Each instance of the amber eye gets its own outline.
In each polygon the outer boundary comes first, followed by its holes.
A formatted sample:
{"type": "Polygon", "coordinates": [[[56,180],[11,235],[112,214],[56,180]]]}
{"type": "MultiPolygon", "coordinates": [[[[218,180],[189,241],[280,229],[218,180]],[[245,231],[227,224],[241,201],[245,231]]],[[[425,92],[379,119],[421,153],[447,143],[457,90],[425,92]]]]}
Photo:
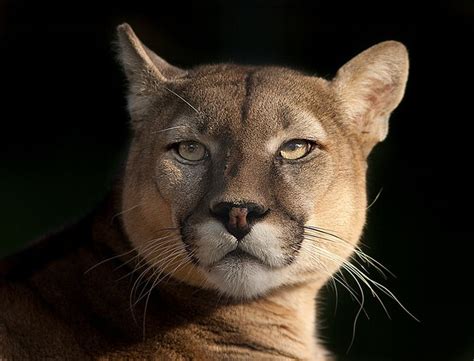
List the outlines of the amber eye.
{"type": "Polygon", "coordinates": [[[289,141],[281,146],[279,152],[279,156],[284,159],[290,160],[294,160],[302,158],[308,154],[309,154],[313,147],[313,143],[306,140],[297,139],[289,141]]]}
{"type": "Polygon", "coordinates": [[[186,160],[191,161],[199,161],[205,158],[207,151],[203,144],[193,141],[185,141],[177,144],[177,152],[179,156],[186,160]]]}

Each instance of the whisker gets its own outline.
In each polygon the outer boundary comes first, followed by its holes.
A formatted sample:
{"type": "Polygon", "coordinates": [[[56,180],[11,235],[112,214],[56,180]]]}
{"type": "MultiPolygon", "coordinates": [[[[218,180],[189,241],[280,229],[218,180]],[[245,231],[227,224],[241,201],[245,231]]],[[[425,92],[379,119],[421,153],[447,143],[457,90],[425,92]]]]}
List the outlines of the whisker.
{"type": "Polygon", "coordinates": [[[418,322],[422,322],[410,312],[396,297],[387,287],[375,281],[371,280],[375,286],[396,302],[408,315],[416,321],[418,322]]]}
{"type": "MultiPolygon", "coordinates": [[[[356,246],[352,246],[352,247],[342,243],[333,243],[335,242],[324,237],[318,236],[312,234],[304,233],[304,236],[312,237],[318,240],[326,241],[330,242],[332,246],[336,246],[337,247],[342,246],[349,250],[357,256],[363,261],[369,265],[373,267],[386,279],[388,278],[385,274],[376,263],[377,263],[392,275],[394,274],[384,266],[374,259],[367,255],[360,249],[359,250],[356,246]]],[[[364,271],[368,273],[367,269],[355,258],[353,256],[349,257],[356,262],[364,271]]]]}
{"type": "MultiPolygon", "coordinates": [[[[347,260],[327,250],[316,245],[312,242],[314,238],[305,238],[307,240],[311,242],[304,242],[303,245],[310,255],[322,257],[337,264],[342,269],[348,272],[357,284],[361,292],[361,296],[362,298],[360,302],[356,296],[355,298],[361,306],[365,303],[365,298],[362,286],[359,281],[359,280],[369,288],[373,297],[377,299],[386,313],[388,318],[392,319],[384,303],[372,286],[391,298],[411,317],[418,322],[420,322],[396,297],[388,288],[373,280],[369,276],[347,260]]],[[[349,351],[353,344],[355,338],[356,326],[359,315],[363,310],[362,306],[358,311],[355,318],[353,328],[353,335],[348,350],[349,351]]]]}
{"type": "Polygon", "coordinates": [[[149,253],[151,249],[153,251],[155,247],[159,247],[164,245],[162,244],[167,244],[176,240],[174,239],[170,239],[168,238],[175,236],[175,237],[178,235],[172,234],[160,238],[156,238],[145,242],[144,245],[135,248],[136,251],[137,249],[137,254],[133,257],[127,261],[116,267],[114,270],[115,271],[128,264],[134,260],[135,259],[146,253],[149,253]]]}
{"type": "Polygon", "coordinates": [[[333,237],[345,243],[350,244],[352,244],[344,239],[328,230],[318,227],[310,225],[304,225],[303,228],[319,232],[333,237]]]}
{"type": "MultiPolygon", "coordinates": [[[[307,236],[315,238],[319,240],[323,240],[330,241],[332,245],[337,247],[341,245],[345,247],[348,249],[356,254],[357,254],[357,250],[356,250],[352,247],[350,247],[344,244],[340,244],[331,242],[332,241],[328,239],[323,237],[317,236],[310,234],[304,233],[304,236],[307,236]]],[[[362,269],[367,272],[367,271],[365,268],[357,259],[353,258],[352,259],[358,264],[359,264],[362,269]]]]}
{"type": "MultiPolygon", "coordinates": [[[[142,328],[143,335],[143,339],[145,339],[146,333],[146,315],[148,307],[148,303],[152,292],[155,287],[162,281],[166,278],[166,276],[161,279],[160,280],[160,275],[158,275],[155,280],[147,294],[147,296],[144,309],[143,322],[143,330],[142,328]]],[[[181,261],[179,265],[172,270],[168,275],[169,276],[174,273],[181,267],[186,264],[190,261],[190,255],[183,260],[181,261]]],[[[162,272],[160,274],[164,272],[162,270],[162,272]]],[[[137,302],[139,301],[138,299],[137,302]]]]}
{"type": "MultiPolygon", "coordinates": [[[[142,266],[138,267],[137,270],[144,267],[147,268],[152,269],[153,271],[152,275],[145,281],[146,283],[145,287],[153,276],[158,272],[157,268],[155,266],[155,261],[161,257],[165,256],[163,260],[167,259],[175,254],[176,251],[178,246],[176,245],[175,247],[167,250],[161,253],[156,254],[155,256],[150,259],[144,259],[142,266]]],[[[132,296],[134,296],[136,292],[138,292],[137,288],[141,286],[142,279],[144,275],[142,271],[142,273],[136,281],[136,289],[132,296]]]]}
{"type": "MultiPolygon", "coordinates": [[[[352,347],[355,340],[357,322],[363,309],[363,305],[365,304],[365,294],[362,287],[358,281],[356,276],[349,271],[347,272],[352,276],[354,280],[357,284],[361,292],[361,296],[362,300],[361,301],[361,305],[356,314],[353,324],[352,335],[350,343],[347,350],[346,349],[346,353],[348,353],[352,347]]],[[[368,316],[366,312],[367,318],[368,316]]]]}
{"type": "Polygon", "coordinates": [[[156,134],[164,132],[175,129],[181,128],[185,128],[188,126],[182,125],[178,125],[180,126],[175,126],[163,129],[156,131],[150,133],[152,134],[156,134]]]}
{"type": "MultiPolygon", "coordinates": [[[[152,266],[155,270],[151,276],[150,276],[137,299],[134,304],[135,306],[142,298],[142,296],[146,289],[152,278],[154,278],[157,272],[159,272],[158,277],[160,276],[163,271],[162,269],[161,272],[159,267],[157,267],[158,263],[161,263],[168,260],[168,259],[172,258],[173,260],[177,258],[178,255],[180,255],[181,248],[177,247],[178,248],[173,248],[164,253],[167,256],[159,260],[159,262],[155,261],[160,256],[158,255],[153,259],[148,262],[154,265],[152,266]]],[[[166,267],[162,266],[161,268],[163,269],[166,267]]],[[[168,263],[166,263],[166,266],[168,266],[168,263]]]]}
{"type": "Polygon", "coordinates": [[[130,310],[132,314],[133,320],[134,318],[135,323],[137,323],[137,321],[135,317],[133,303],[133,295],[135,292],[135,288],[140,279],[148,272],[153,269],[149,265],[140,275],[135,281],[131,289],[129,299],[129,304],[130,310]]]}
{"type": "MultiPolygon", "coordinates": [[[[144,256],[153,252],[163,245],[163,242],[158,242],[163,240],[165,245],[169,245],[172,241],[173,242],[180,238],[178,237],[175,239],[165,239],[174,235],[166,235],[166,236],[158,238],[153,239],[146,242],[142,248],[141,253],[137,251],[137,255],[130,260],[137,259],[139,260],[132,271],[123,276],[119,280],[124,278],[138,271],[138,269],[145,267],[145,268],[141,273],[135,280],[131,288],[130,293],[129,302],[133,320],[137,322],[134,311],[133,304],[133,298],[137,291],[137,287],[139,287],[142,279],[146,276],[146,274],[153,270],[153,267],[149,265],[144,256]]],[[[163,229],[160,231],[172,230],[179,229],[174,227],[163,229]]]]}
{"type": "Polygon", "coordinates": [[[333,277],[331,277],[331,283],[333,286],[333,287],[335,294],[335,307],[334,311],[333,316],[336,316],[338,307],[338,294],[337,285],[333,277]]]}
{"type": "MultiPolygon", "coordinates": [[[[363,311],[368,319],[369,317],[367,313],[364,308],[365,300],[365,295],[363,289],[361,285],[357,279],[350,270],[347,270],[349,274],[350,274],[357,284],[360,291],[361,299],[358,298],[347,283],[345,280],[345,284],[339,281],[350,293],[359,304],[360,306],[356,314],[354,319],[352,336],[351,341],[347,350],[347,353],[351,348],[355,339],[356,328],[357,322],[359,318],[362,311],[363,311]]],[[[316,252],[317,255],[322,256],[330,260],[334,261],[333,254],[329,254],[330,258],[328,255],[316,252]]],[[[326,272],[324,273],[329,274],[330,278],[333,279],[338,280],[335,273],[332,275],[326,272]]],[[[319,248],[313,251],[323,250],[319,248]]],[[[343,277],[342,272],[341,275],[343,277]]]]}
{"type": "MultiPolygon", "coordinates": [[[[388,278],[382,270],[382,269],[396,279],[396,275],[385,266],[381,263],[365,253],[359,246],[351,244],[350,242],[344,240],[340,237],[334,235],[330,232],[325,232],[327,231],[322,232],[318,230],[318,227],[314,227],[310,226],[312,227],[307,229],[316,232],[320,232],[326,235],[332,236],[336,238],[336,240],[332,240],[325,238],[320,238],[330,242],[334,242],[341,241],[342,242],[352,249],[354,249],[354,252],[365,262],[372,266],[385,278],[388,278]]],[[[315,235],[311,235],[315,237],[315,235]]]]}
{"type": "Polygon", "coordinates": [[[156,244],[146,252],[142,252],[141,254],[137,254],[134,258],[136,259],[139,258],[139,260],[132,271],[129,272],[117,280],[118,281],[129,276],[147,265],[148,261],[147,261],[146,257],[152,253],[158,250],[167,252],[171,247],[175,246],[175,244],[169,244],[167,243],[175,242],[180,239],[178,238],[173,238],[175,239],[170,239],[166,242],[164,243],[169,245],[164,247],[160,247],[162,246],[161,242],[157,244],[156,244]]]}
{"type": "MultiPolygon", "coordinates": [[[[336,277],[338,272],[332,274],[330,273],[326,270],[325,274],[331,277],[335,276],[334,277],[351,295],[354,299],[358,301],[358,297],[357,297],[355,292],[356,292],[348,283],[343,274],[339,272],[340,276],[341,276],[342,280],[336,277]]],[[[306,249],[317,263],[320,264],[320,260],[315,256],[321,256],[326,257],[326,255],[323,255],[316,252],[316,250],[308,249],[306,249]]]]}
{"type": "Polygon", "coordinates": [[[388,288],[373,280],[370,277],[355,266],[343,258],[329,251],[322,248],[316,246],[312,243],[308,243],[313,249],[313,250],[320,254],[320,255],[341,265],[342,268],[348,272],[354,278],[356,276],[368,287],[372,294],[380,303],[382,307],[387,315],[389,319],[391,319],[390,315],[382,300],[381,299],[372,287],[371,285],[375,286],[378,290],[383,292],[383,293],[391,298],[409,315],[415,320],[419,322],[419,321],[396,297],[388,288]]]}
{"type": "Polygon", "coordinates": [[[368,276],[361,271],[354,265],[349,262],[343,258],[323,248],[317,247],[318,251],[322,252],[326,254],[332,258],[332,260],[337,262],[346,270],[352,274],[359,276],[359,278],[369,289],[374,297],[379,301],[390,319],[390,316],[385,306],[380,298],[370,285],[368,281],[373,282],[368,276]]]}
{"type": "Polygon", "coordinates": [[[135,204],[137,205],[131,207],[126,210],[120,211],[122,212],[117,213],[111,217],[110,222],[111,223],[119,216],[124,214],[137,208],[145,203],[146,202],[142,202],[138,204],[135,204]]]}
{"type": "MultiPolygon", "coordinates": [[[[393,273],[384,266],[374,259],[367,255],[362,251],[360,250],[354,249],[343,244],[336,244],[332,243],[333,246],[343,246],[349,249],[364,262],[373,267],[385,278],[383,279],[387,279],[387,277],[383,271],[378,267],[376,263],[380,264],[383,268],[393,276],[393,273]]],[[[367,273],[369,273],[367,269],[355,258],[352,256],[350,256],[350,259],[354,261],[358,265],[367,273]]],[[[319,237],[314,235],[304,234],[307,236],[313,237],[319,240],[325,240],[327,239],[319,237]]]]}
{"type": "MultiPolygon", "coordinates": [[[[158,254],[150,261],[152,262],[145,260],[145,261],[142,266],[138,267],[140,268],[145,267],[145,269],[135,281],[131,290],[130,295],[130,308],[134,309],[133,308],[133,306],[137,303],[133,303],[133,299],[138,291],[137,288],[140,287],[142,280],[149,271],[153,271],[153,274],[155,274],[156,270],[154,270],[154,267],[152,263],[155,259],[161,256],[162,255],[158,254]]],[[[173,253],[174,249],[172,249],[165,252],[163,253],[167,255],[169,254],[167,253],[173,253]]],[[[136,272],[136,270],[133,271],[136,272]]]]}
{"type": "Polygon", "coordinates": [[[88,273],[94,269],[105,263],[118,258],[122,257],[135,251],[135,248],[132,249],[128,251],[111,257],[103,260],[94,265],[88,269],[84,272],[84,275],[88,273]]]}
{"type": "Polygon", "coordinates": [[[383,188],[381,188],[372,202],[367,206],[366,210],[370,209],[377,201],[379,198],[383,190],[383,188]]]}
{"type": "Polygon", "coordinates": [[[179,98],[181,100],[191,108],[199,115],[201,115],[201,112],[180,95],[176,93],[176,92],[165,86],[163,87],[172,94],[179,98]]]}
{"type": "MultiPolygon", "coordinates": [[[[133,252],[138,252],[138,250],[151,242],[155,241],[160,239],[161,238],[156,238],[145,242],[143,246],[135,247],[125,252],[108,258],[103,260],[92,266],[84,272],[84,275],[103,264],[110,261],[118,258],[123,257],[133,252]]],[[[160,230],[160,232],[177,229],[179,228],[165,228],[160,230]]],[[[168,234],[167,236],[164,237],[168,237],[168,234]]],[[[124,262],[127,263],[129,262],[124,262]]]]}

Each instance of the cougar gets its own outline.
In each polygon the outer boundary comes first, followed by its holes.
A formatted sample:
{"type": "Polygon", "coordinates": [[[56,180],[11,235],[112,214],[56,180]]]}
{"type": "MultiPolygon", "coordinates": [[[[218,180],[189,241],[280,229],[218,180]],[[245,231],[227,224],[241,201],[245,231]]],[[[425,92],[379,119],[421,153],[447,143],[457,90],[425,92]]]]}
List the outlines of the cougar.
{"type": "Polygon", "coordinates": [[[282,67],[239,65],[229,63],[198,66],[188,70],[172,66],[144,45],[126,23],[118,27],[119,58],[128,81],[127,100],[133,134],[124,171],[106,200],[88,217],[0,261],[0,360],[95,360],[148,359],[171,360],[329,360],[333,357],[325,350],[317,335],[316,295],[329,279],[343,283],[337,272],[344,268],[370,286],[371,281],[350,257],[358,254],[369,263],[374,261],[357,247],[365,223],[367,203],[366,188],[367,157],[374,146],[387,136],[389,116],[402,99],[408,74],[407,48],[397,41],[385,41],[365,50],[340,68],[331,80],[282,67]]]}

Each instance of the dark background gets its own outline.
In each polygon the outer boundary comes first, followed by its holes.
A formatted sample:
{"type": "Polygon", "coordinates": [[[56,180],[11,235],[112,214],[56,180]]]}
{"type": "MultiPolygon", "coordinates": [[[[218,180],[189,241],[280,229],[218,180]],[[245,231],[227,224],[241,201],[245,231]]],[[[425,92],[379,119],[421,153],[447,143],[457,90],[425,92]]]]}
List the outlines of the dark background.
{"type": "Polygon", "coordinates": [[[364,49],[380,41],[391,39],[402,41],[410,50],[411,72],[405,98],[392,117],[389,138],[372,153],[369,175],[369,192],[371,200],[383,188],[380,198],[370,210],[367,230],[364,237],[365,251],[389,267],[398,276],[385,281],[372,270],[374,277],[390,288],[422,322],[415,322],[387,297],[383,297],[392,317],[388,320],[379,304],[367,293],[366,309],[371,319],[359,318],[354,345],[347,354],[357,305],[340,286],[337,310],[334,290],[326,288],[321,317],[322,338],[341,360],[472,360],[474,356],[474,327],[472,287],[473,197],[471,124],[473,120],[473,87],[474,1],[431,2],[423,4],[386,1],[371,5],[308,1],[250,1],[150,2],[146,5],[133,1],[66,1],[0,0],[0,82],[1,86],[0,199],[0,255],[12,252],[26,242],[88,212],[104,195],[121,166],[129,135],[124,98],[124,78],[115,60],[111,45],[116,25],[127,20],[147,45],[173,64],[186,67],[208,62],[231,61],[247,63],[270,63],[290,66],[329,77],[346,61],[364,49]]]}

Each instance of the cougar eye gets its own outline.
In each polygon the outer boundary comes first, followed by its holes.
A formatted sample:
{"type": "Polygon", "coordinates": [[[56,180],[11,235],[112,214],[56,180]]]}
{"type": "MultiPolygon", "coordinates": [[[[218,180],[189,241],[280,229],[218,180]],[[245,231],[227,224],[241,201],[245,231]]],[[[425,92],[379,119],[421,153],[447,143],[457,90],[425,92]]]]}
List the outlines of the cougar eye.
{"type": "Polygon", "coordinates": [[[296,139],[287,142],[283,144],[280,148],[279,152],[279,156],[284,159],[290,160],[294,160],[302,158],[312,151],[313,143],[306,140],[296,139]]]}
{"type": "Polygon", "coordinates": [[[179,156],[186,160],[191,161],[198,161],[203,160],[207,153],[205,146],[200,143],[193,141],[184,141],[177,144],[177,152],[179,156]]]}

